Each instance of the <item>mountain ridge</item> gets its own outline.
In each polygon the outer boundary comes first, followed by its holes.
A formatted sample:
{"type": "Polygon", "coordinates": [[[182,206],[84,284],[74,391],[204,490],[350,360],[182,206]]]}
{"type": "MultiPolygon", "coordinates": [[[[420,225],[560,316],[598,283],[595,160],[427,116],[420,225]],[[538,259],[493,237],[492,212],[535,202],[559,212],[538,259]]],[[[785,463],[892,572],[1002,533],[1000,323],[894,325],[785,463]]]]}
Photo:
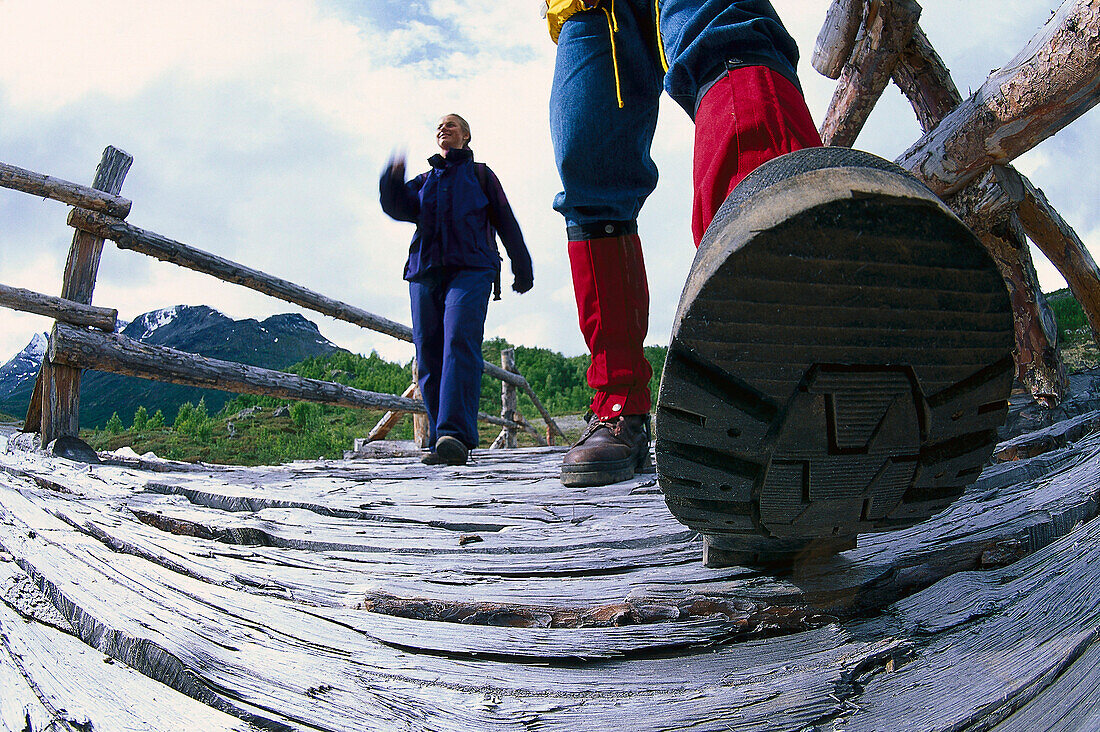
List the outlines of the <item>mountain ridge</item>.
{"type": "MultiPolygon", "coordinates": [[[[143,313],[120,329],[120,333],[141,342],[169,347],[212,358],[279,370],[310,357],[347,351],[325,338],[313,322],[296,313],[276,314],[261,321],[253,318],[235,320],[207,306],[177,305],[143,313]]],[[[233,395],[228,392],[165,383],[101,372],[85,371],[81,385],[81,427],[102,427],[115,411],[127,424],[139,406],[144,406],[151,414],[160,408],[170,424],[181,403],[205,398],[208,409],[215,413],[233,395]]],[[[45,333],[35,333],[28,345],[0,368],[0,412],[21,416],[25,414],[47,343],[45,333]]]]}

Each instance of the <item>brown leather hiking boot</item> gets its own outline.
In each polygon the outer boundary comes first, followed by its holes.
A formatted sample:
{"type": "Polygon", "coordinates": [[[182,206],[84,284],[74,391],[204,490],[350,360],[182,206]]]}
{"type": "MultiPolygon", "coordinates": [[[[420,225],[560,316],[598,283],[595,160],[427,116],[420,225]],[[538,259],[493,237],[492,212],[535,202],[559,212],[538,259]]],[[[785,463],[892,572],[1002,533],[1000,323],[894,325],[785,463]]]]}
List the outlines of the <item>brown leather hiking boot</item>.
{"type": "Polygon", "coordinates": [[[601,486],[630,479],[637,472],[651,470],[649,447],[650,434],[649,425],[649,415],[626,415],[607,420],[602,420],[592,416],[584,433],[563,458],[561,481],[566,486],[601,486]]]}

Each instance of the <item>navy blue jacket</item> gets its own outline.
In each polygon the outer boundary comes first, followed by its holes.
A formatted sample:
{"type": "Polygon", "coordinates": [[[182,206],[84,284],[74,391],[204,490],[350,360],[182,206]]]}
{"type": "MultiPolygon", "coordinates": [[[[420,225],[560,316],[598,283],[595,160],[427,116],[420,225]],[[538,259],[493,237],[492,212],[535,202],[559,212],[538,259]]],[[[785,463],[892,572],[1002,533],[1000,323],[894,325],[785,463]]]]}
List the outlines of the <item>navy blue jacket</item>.
{"type": "MultiPolygon", "coordinates": [[[[497,250],[490,221],[490,201],[478,180],[472,153],[468,148],[448,150],[446,157],[437,154],[430,158],[431,169],[407,182],[388,170],[383,172],[380,182],[381,208],[392,218],[417,224],[404,272],[405,280],[414,280],[431,268],[440,266],[499,270],[501,258],[497,250]]],[[[532,262],[520,229],[497,177],[486,167],[486,188],[496,215],[500,238],[510,258],[517,289],[528,289],[533,281],[532,262]]]]}

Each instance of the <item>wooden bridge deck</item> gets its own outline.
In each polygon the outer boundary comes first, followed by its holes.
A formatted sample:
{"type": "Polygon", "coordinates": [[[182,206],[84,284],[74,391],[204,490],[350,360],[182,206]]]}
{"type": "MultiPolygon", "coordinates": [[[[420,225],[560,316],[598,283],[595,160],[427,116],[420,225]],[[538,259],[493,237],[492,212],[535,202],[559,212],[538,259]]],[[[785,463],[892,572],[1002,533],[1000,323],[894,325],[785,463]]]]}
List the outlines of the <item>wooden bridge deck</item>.
{"type": "Polygon", "coordinates": [[[567,489],[558,480],[560,448],[478,452],[466,468],[426,468],[413,457],[301,463],[256,470],[131,460],[91,467],[28,451],[0,452],[0,685],[0,724],[10,729],[139,730],[673,730],[1100,729],[1100,522],[1095,521],[1100,473],[1100,435],[1034,457],[989,468],[959,503],[940,516],[909,530],[863,538],[856,549],[776,575],[744,568],[710,569],[701,566],[701,541],[668,514],[653,475],[601,489],[567,489]]]}

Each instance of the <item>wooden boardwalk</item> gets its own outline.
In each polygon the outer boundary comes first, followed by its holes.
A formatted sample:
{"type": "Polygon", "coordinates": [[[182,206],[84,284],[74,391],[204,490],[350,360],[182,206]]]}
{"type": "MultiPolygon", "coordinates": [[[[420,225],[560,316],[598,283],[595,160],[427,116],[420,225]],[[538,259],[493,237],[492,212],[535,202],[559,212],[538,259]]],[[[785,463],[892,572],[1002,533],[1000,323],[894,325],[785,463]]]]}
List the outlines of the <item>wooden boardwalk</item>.
{"type": "Polygon", "coordinates": [[[0,456],[0,727],[15,730],[792,730],[1094,730],[1100,728],[1100,522],[1093,521],[1100,492],[1100,436],[1089,434],[1026,459],[994,466],[947,512],[910,530],[861,538],[858,548],[778,575],[744,568],[708,569],[701,565],[702,542],[668,513],[653,475],[602,488],[567,489],[557,480],[561,448],[477,452],[465,468],[427,468],[411,457],[299,463],[257,470],[131,460],[91,467],[15,448],[0,456]]]}

